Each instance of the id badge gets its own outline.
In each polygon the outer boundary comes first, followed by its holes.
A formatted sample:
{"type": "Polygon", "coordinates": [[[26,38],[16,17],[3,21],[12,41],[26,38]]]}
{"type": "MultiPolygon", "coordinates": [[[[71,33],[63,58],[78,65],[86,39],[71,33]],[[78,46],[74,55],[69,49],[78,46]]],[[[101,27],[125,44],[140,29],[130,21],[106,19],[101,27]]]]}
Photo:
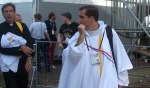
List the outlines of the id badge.
{"type": "Polygon", "coordinates": [[[66,38],[65,43],[68,44],[69,38],[66,38]]]}
{"type": "Polygon", "coordinates": [[[93,65],[96,64],[100,64],[100,62],[99,58],[98,53],[96,54],[92,54],[91,57],[91,61],[93,65]]]}
{"type": "Polygon", "coordinates": [[[54,30],[52,30],[52,35],[54,35],[54,30]]]}

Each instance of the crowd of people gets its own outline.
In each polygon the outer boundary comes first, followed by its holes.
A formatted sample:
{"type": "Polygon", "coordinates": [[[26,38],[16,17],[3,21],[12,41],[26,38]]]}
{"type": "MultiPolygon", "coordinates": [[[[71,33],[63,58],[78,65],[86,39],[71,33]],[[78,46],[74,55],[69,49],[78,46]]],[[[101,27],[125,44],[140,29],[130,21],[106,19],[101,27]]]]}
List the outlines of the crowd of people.
{"type": "Polygon", "coordinates": [[[84,6],[79,8],[79,18],[78,22],[73,22],[71,13],[67,12],[62,13],[62,19],[64,23],[60,28],[57,35],[57,27],[55,22],[56,18],[56,12],[49,12],[48,19],[42,22],[42,15],[39,13],[34,14],[34,18],[35,22],[32,23],[29,28],[23,23],[21,15],[17,14],[15,5],[12,3],[7,3],[2,6],[1,12],[6,21],[0,24],[0,62],[1,70],[3,74],[6,86],[6,88],[28,88],[28,84],[29,72],[31,71],[32,67],[31,61],[31,57],[37,57],[37,71],[41,72],[40,54],[38,53],[41,51],[43,55],[44,65],[46,72],[51,72],[51,69],[55,69],[57,68],[54,64],[54,54],[56,46],[56,42],[62,50],[62,61],[63,65],[60,77],[59,86],[58,88],[123,88],[123,86],[128,86],[129,82],[128,74],[127,70],[132,69],[132,65],[128,56],[117,34],[112,27],[109,29],[112,34],[112,38],[113,50],[111,45],[109,41],[108,35],[105,29],[106,29],[107,25],[103,21],[99,21],[99,15],[98,8],[94,6],[84,6]],[[44,41],[37,43],[37,55],[35,55],[35,51],[33,49],[33,44],[38,41],[44,41]]]}

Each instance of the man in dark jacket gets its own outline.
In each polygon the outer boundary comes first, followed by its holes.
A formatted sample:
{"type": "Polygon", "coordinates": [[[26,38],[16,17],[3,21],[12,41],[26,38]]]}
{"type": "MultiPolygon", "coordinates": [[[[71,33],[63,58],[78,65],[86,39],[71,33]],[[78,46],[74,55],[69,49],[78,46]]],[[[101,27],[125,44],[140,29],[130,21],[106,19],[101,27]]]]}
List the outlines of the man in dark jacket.
{"type": "Polygon", "coordinates": [[[49,19],[45,21],[45,23],[47,27],[48,32],[50,37],[50,39],[52,42],[52,43],[51,47],[48,47],[48,49],[50,60],[50,64],[52,68],[56,68],[54,65],[54,55],[55,51],[56,43],[53,42],[57,42],[56,32],[57,30],[55,21],[56,17],[56,13],[55,12],[51,12],[48,17],[49,17],[49,19]]]}
{"type": "MultiPolygon", "coordinates": [[[[17,72],[15,72],[9,69],[8,73],[3,71],[4,81],[5,79],[6,88],[28,88],[28,73],[32,67],[31,62],[30,56],[34,53],[32,52],[34,52],[32,48],[33,48],[33,44],[31,36],[29,31],[26,25],[27,24],[22,23],[18,23],[21,25],[19,27],[15,21],[15,13],[16,9],[14,4],[12,3],[7,3],[3,5],[1,10],[4,17],[6,21],[0,24],[0,42],[3,42],[1,39],[3,34],[8,34],[6,33],[10,32],[18,36],[20,36],[24,38],[27,42],[26,45],[20,45],[19,47],[5,48],[2,47],[1,43],[0,44],[0,53],[4,55],[14,56],[20,56],[18,65],[17,72]],[[20,27],[22,27],[22,31],[21,29],[20,27]]],[[[1,57],[0,59],[2,59],[1,57]]],[[[2,66],[1,67],[2,69],[2,66]]]]}

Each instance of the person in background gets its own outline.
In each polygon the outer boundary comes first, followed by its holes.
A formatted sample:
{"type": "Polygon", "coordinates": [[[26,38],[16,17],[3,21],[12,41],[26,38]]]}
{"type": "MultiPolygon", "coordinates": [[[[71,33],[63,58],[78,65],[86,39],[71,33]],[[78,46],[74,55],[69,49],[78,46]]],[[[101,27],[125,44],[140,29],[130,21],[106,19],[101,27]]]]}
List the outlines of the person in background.
{"type": "MultiPolygon", "coordinates": [[[[150,28],[150,11],[148,11],[146,17],[145,17],[143,22],[142,23],[142,24],[145,28],[149,30],[150,28]]],[[[150,46],[150,38],[145,34],[147,33],[143,33],[138,36],[143,37],[147,37],[145,38],[141,38],[140,37],[139,42],[143,40],[145,39],[146,40],[145,43],[146,41],[146,46],[150,46]]],[[[140,49],[146,49],[150,50],[150,48],[148,47],[144,47],[140,49]]],[[[142,43],[143,42],[141,42],[141,43],[142,43]]]]}
{"type": "Polygon", "coordinates": [[[52,68],[58,68],[54,66],[54,55],[56,44],[55,42],[57,42],[57,35],[56,31],[57,31],[55,20],[56,20],[56,13],[55,12],[51,12],[51,14],[50,12],[48,17],[49,19],[45,21],[45,23],[47,27],[48,33],[50,37],[51,42],[52,41],[51,45],[52,44],[50,48],[48,45],[48,49],[50,60],[50,64],[52,68]]]}
{"type": "MultiPolygon", "coordinates": [[[[36,41],[46,41],[46,37],[47,38],[49,42],[50,40],[50,38],[48,33],[47,28],[44,22],[41,22],[42,17],[41,14],[37,13],[38,14],[34,14],[34,16],[35,22],[31,24],[30,29],[29,27],[30,34],[31,32],[32,38],[33,38],[35,42],[33,43],[36,43],[36,41]]],[[[38,72],[41,72],[41,65],[40,61],[41,63],[40,56],[40,50],[41,50],[43,55],[45,67],[46,68],[46,72],[50,72],[50,65],[48,57],[47,45],[49,45],[50,47],[51,43],[48,43],[48,44],[44,42],[37,42],[37,68],[38,72]]]]}
{"type": "MultiPolygon", "coordinates": [[[[58,35],[57,41],[59,42],[58,45],[63,51],[66,47],[67,47],[69,39],[78,31],[78,28],[79,24],[75,22],[72,21],[72,16],[69,12],[66,12],[61,14],[62,15],[62,19],[64,23],[64,24],[61,25],[58,35]]],[[[62,64],[63,64],[65,59],[62,57],[61,56],[62,60],[62,64]]]]}
{"type": "Polygon", "coordinates": [[[79,24],[75,22],[72,21],[72,16],[69,12],[66,12],[61,14],[62,15],[62,19],[64,22],[65,23],[61,25],[58,35],[57,41],[60,42],[66,42],[64,43],[59,43],[59,47],[62,49],[65,49],[67,46],[68,41],[78,30],[78,26],[79,24]]]}
{"type": "Polygon", "coordinates": [[[15,16],[15,21],[18,22],[22,22],[22,18],[21,15],[16,13],[15,16]]]}

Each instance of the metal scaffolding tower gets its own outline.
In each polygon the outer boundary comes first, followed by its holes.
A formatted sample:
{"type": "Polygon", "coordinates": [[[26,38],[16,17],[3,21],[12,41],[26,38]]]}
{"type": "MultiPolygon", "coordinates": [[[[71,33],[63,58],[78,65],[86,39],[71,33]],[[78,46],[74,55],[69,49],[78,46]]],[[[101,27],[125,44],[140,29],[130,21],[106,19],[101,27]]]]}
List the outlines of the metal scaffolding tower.
{"type": "MultiPolygon", "coordinates": [[[[135,56],[133,60],[131,56],[131,60],[134,66],[134,72],[133,69],[130,73],[130,77],[133,77],[130,79],[134,79],[134,77],[141,78],[136,81],[138,82],[133,82],[131,83],[136,85],[135,86],[140,83],[146,83],[144,88],[146,87],[146,88],[150,86],[150,85],[146,85],[149,84],[150,84],[150,78],[149,74],[144,73],[144,69],[146,69],[146,71],[150,70],[150,65],[148,61],[150,61],[150,50],[148,49],[150,46],[150,45],[146,43],[146,45],[137,45],[138,40],[143,38],[142,35],[145,34],[145,37],[143,37],[147,40],[143,42],[150,42],[150,0],[114,0],[112,1],[113,5],[112,9],[113,11],[113,18],[112,25],[116,32],[124,37],[128,38],[132,40],[132,44],[127,46],[127,45],[124,47],[128,47],[127,52],[128,53],[133,51],[134,49],[134,54],[135,56]],[[147,49],[142,49],[143,47],[147,47],[147,49]],[[143,59],[140,61],[139,57],[145,59],[143,59]],[[138,71],[136,69],[141,69],[143,70],[138,71]],[[148,78],[148,80],[143,79],[145,78],[148,78]],[[135,69],[137,71],[135,73],[135,69]]],[[[129,56],[130,58],[130,55],[129,56]]]]}

